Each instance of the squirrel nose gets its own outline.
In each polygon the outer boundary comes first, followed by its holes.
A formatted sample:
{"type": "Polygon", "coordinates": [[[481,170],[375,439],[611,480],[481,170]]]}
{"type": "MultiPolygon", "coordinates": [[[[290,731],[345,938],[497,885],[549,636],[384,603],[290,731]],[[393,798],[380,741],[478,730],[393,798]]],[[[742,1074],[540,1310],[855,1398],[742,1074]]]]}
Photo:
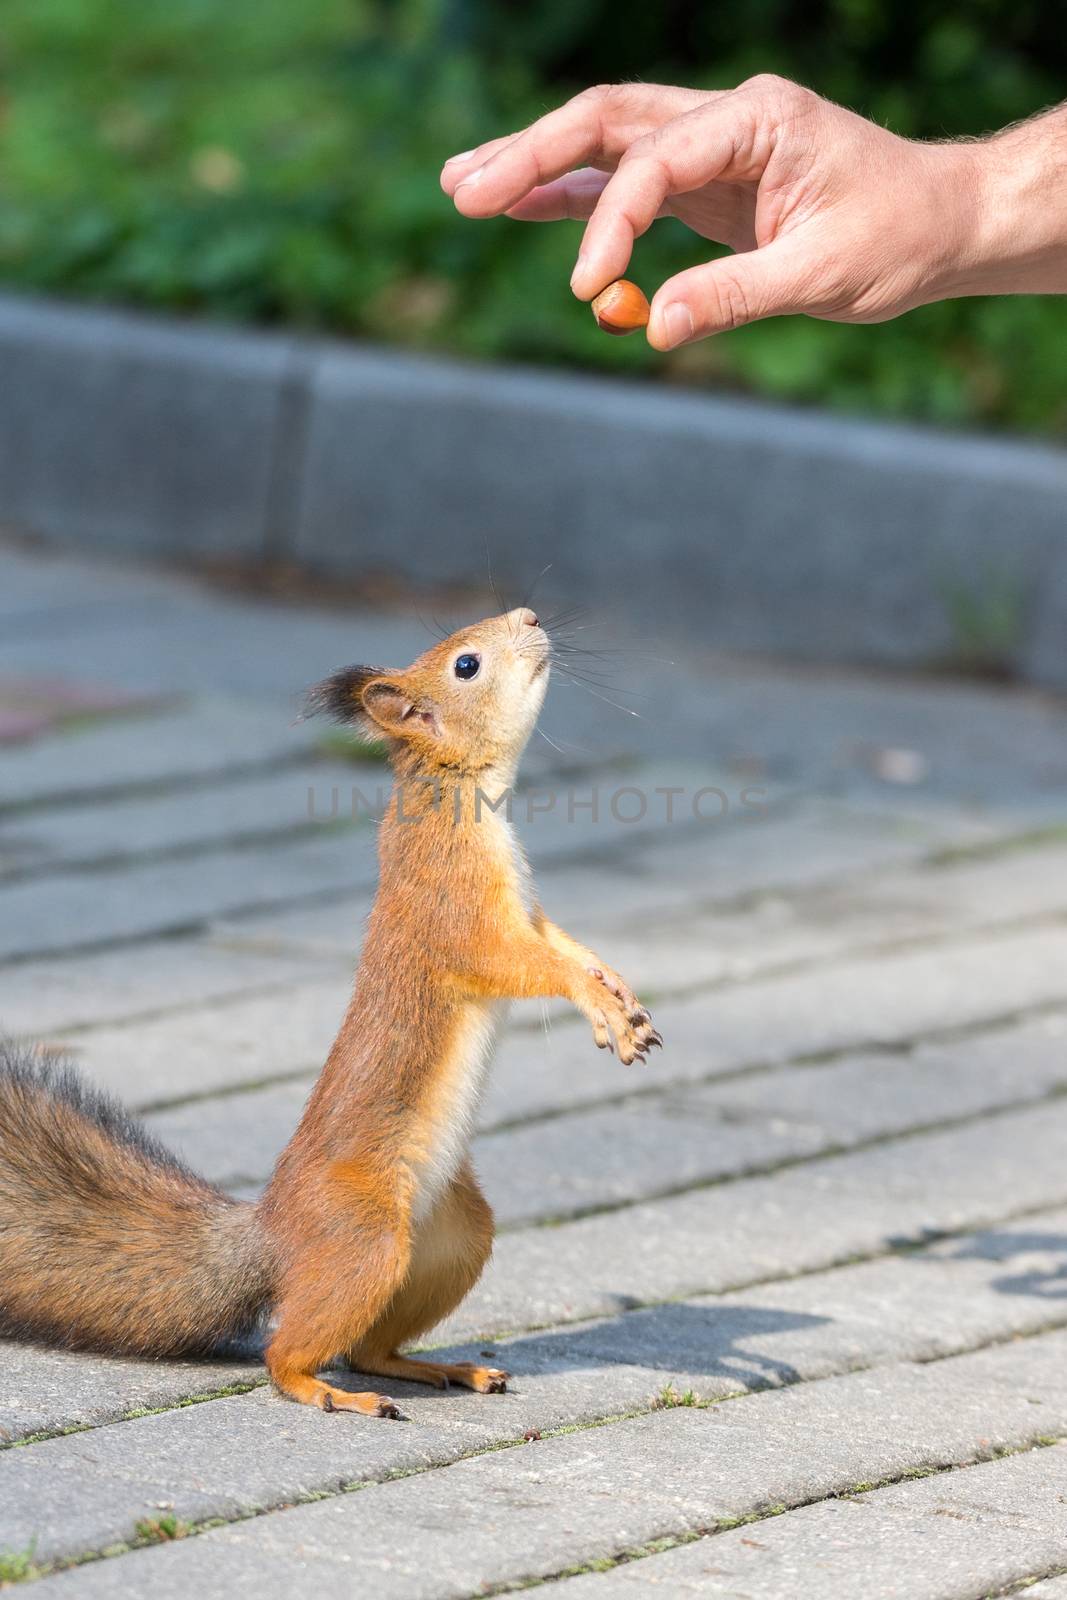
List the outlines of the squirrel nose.
{"type": "Polygon", "coordinates": [[[538,617],[532,610],[527,607],[519,607],[514,614],[516,621],[522,624],[532,627],[536,627],[540,626],[538,617]]]}

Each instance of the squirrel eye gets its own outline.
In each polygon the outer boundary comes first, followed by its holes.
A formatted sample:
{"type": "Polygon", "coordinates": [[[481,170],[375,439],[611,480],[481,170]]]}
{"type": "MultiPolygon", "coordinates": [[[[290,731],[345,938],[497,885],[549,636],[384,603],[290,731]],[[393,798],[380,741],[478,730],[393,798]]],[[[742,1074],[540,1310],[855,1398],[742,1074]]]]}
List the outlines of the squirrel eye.
{"type": "Polygon", "coordinates": [[[455,676],[463,680],[470,680],[476,676],[480,668],[481,660],[479,655],[471,653],[465,653],[458,657],[454,665],[455,676]]]}

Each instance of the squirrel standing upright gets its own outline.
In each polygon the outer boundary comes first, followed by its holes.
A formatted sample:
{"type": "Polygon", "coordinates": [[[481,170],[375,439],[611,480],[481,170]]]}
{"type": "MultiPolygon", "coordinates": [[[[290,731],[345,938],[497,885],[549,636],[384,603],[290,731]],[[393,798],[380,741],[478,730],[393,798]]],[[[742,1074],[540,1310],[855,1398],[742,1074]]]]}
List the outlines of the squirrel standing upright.
{"type": "Polygon", "coordinates": [[[552,650],[534,612],[523,607],[459,631],[399,672],[352,666],[313,689],[308,706],[389,741],[396,782],[380,836],[380,883],[349,1008],[299,1125],[258,1204],[239,1203],[191,1173],[112,1102],[85,1087],[70,1069],[42,1066],[10,1047],[0,1055],[0,1333],[74,1348],[161,1356],[205,1350],[252,1328],[268,1309],[275,1315],[266,1361],[273,1384],[287,1397],[325,1409],[397,1416],[389,1397],[330,1386],[316,1376],[340,1352],[358,1372],[492,1392],[504,1390],[508,1373],[481,1365],[412,1359],[399,1350],[448,1314],[475,1284],[492,1249],[493,1217],[470,1164],[468,1146],[502,1004],[508,998],[565,996],[591,1021],[595,1042],[630,1062],[661,1042],[646,1011],[615,972],[543,916],[507,816],[492,808],[510,786],[544,698],[552,650]]]}

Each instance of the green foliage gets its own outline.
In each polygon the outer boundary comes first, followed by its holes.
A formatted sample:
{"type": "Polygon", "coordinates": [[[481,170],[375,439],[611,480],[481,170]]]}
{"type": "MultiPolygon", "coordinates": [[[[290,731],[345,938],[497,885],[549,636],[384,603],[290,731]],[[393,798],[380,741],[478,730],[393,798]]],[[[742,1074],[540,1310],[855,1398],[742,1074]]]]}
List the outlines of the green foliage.
{"type": "Polygon", "coordinates": [[[973,675],[1010,679],[1017,669],[1017,655],[1026,635],[1026,588],[1014,573],[986,568],[965,578],[947,576],[940,585],[941,595],[952,632],[952,653],[946,665],[973,675]]]}
{"type": "Polygon", "coordinates": [[[665,1385],[653,1399],[651,1403],[653,1410],[696,1407],[700,1403],[693,1389],[688,1389],[683,1392],[678,1389],[672,1380],[665,1385]]]}
{"type": "Polygon", "coordinates": [[[34,1562],[35,1543],[21,1551],[0,1550],[0,1589],[18,1583],[31,1581],[41,1575],[40,1570],[34,1562]]]}
{"type": "Polygon", "coordinates": [[[167,1513],[157,1518],[139,1520],[134,1526],[138,1540],[145,1543],[166,1543],[186,1537],[192,1530],[192,1525],[171,1513],[167,1513]]]}
{"type": "MultiPolygon", "coordinates": [[[[932,306],[885,327],[847,328],[796,318],[756,326],[663,359],[639,340],[605,340],[566,288],[579,228],[464,222],[441,196],[436,175],[444,156],[525,122],[585,83],[626,76],[724,86],[758,70],[781,70],[909,135],[975,134],[1028,114],[1062,94],[1067,48],[1057,9],[1029,0],[960,0],[949,15],[932,0],[901,8],[879,0],[757,0],[742,10],[666,0],[658,8],[590,0],[537,8],[493,0],[147,0],[132,8],[100,0],[4,0],[0,55],[6,86],[0,165],[0,280],[25,288],[268,323],[278,321],[477,356],[589,366],[948,423],[980,420],[1034,431],[1067,432],[1067,412],[1058,357],[1067,320],[1062,300],[986,300],[932,306]]],[[[638,244],[632,275],[649,288],[708,253],[678,223],[663,222],[638,244]]]]}

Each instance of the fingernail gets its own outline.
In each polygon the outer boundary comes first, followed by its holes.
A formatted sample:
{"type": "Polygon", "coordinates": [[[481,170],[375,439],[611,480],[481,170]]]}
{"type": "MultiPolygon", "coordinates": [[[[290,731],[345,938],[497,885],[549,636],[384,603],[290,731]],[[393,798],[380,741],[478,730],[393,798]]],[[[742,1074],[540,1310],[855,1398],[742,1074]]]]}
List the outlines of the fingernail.
{"type": "Polygon", "coordinates": [[[661,319],[666,338],[667,348],[672,349],[692,338],[694,331],[694,325],[691,311],[685,303],[676,302],[664,307],[661,319]]]}
{"type": "Polygon", "coordinates": [[[477,169],[466,177],[457,185],[457,189],[477,184],[481,179],[484,174],[485,169],[484,166],[477,169]]]}
{"type": "Polygon", "coordinates": [[[467,160],[474,155],[475,151],[472,149],[456,154],[446,159],[446,165],[467,160]]]}
{"type": "Polygon", "coordinates": [[[577,257],[575,265],[570,278],[570,286],[574,291],[576,288],[576,282],[584,271],[586,263],[586,258],[584,254],[580,252],[577,257]]]}

